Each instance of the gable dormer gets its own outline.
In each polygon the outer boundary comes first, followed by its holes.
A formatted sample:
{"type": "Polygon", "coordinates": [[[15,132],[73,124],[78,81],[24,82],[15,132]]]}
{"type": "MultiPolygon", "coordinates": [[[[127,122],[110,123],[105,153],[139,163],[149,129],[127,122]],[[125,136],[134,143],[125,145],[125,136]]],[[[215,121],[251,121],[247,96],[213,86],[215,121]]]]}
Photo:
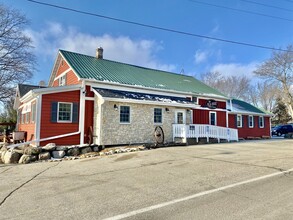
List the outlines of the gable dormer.
{"type": "Polygon", "coordinates": [[[76,73],[75,73],[73,69],[62,55],[60,51],[59,51],[51,74],[48,86],[50,87],[54,87],[63,86],[80,84],[80,80],[76,73]]]}

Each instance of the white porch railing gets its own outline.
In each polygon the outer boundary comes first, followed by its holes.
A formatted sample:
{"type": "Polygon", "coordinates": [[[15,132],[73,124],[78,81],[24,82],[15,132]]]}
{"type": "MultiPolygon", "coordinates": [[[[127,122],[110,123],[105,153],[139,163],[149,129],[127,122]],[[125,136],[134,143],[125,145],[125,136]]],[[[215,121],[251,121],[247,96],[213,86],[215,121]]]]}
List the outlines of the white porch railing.
{"type": "Polygon", "coordinates": [[[199,138],[207,138],[207,142],[209,142],[209,138],[214,138],[218,140],[219,143],[221,138],[222,139],[229,141],[238,141],[238,130],[236,129],[229,128],[204,124],[191,124],[187,125],[183,124],[173,124],[173,141],[175,141],[175,138],[182,138],[185,143],[187,138],[196,138],[197,142],[199,138]]]}

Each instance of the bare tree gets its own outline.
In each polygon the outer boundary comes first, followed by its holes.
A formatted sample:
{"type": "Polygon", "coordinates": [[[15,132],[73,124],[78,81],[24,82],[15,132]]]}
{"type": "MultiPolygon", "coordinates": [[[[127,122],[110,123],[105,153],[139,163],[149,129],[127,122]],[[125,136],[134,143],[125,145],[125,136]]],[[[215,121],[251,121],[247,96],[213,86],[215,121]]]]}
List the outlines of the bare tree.
{"type": "Polygon", "coordinates": [[[271,58],[266,61],[261,65],[258,68],[254,73],[259,76],[272,82],[277,83],[280,89],[282,100],[287,108],[290,116],[293,117],[293,97],[290,92],[290,88],[293,84],[293,45],[289,45],[287,48],[287,51],[281,52],[273,52],[271,58]]]}
{"type": "Polygon", "coordinates": [[[32,73],[34,69],[35,59],[34,55],[32,53],[31,39],[25,35],[23,31],[24,27],[29,23],[25,16],[18,11],[7,7],[3,5],[0,5],[0,103],[6,101],[10,97],[14,95],[15,88],[16,84],[21,83],[28,80],[32,77],[32,73]]]}
{"type": "Polygon", "coordinates": [[[250,80],[248,77],[244,76],[223,76],[221,73],[217,72],[210,72],[206,73],[201,76],[203,82],[212,87],[215,88],[221,92],[229,97],[230,97],[247,100],[248,98],[248,94],[247,92],[250,88],[250,80]]]}

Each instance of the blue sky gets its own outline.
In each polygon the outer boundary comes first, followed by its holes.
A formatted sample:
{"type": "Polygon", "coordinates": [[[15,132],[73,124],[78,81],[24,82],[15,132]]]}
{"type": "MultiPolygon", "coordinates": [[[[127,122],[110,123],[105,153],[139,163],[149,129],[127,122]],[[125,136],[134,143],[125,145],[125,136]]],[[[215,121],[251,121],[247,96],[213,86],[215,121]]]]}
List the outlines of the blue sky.
{"type": "MultiPolygon", "coordinates": [[[[161,69],[178,73],[184,71],[184,74],[197,76],[209,71],[218,71],[226,75],[245,75],[253,77],[253,70],[262,62],[271,56],[271,50],[262,49],[232,44],[157,30],[90,16],[84,15],[36,4],[25,0],[0,0],[4,4],[20,10],[24,13],[31,22],[25,31],[33,39],[34,52],[38,58],[38,69],[30,83],[36,84],[41,80],[48,81],[57,53],[58,49],[63,49],[95,56],[95,49],[100,46],[104,48],[104,58],[142,66],[161,69]]],[[[293,1],[289,0],[201,0],[197,1],[187,0],[111,0],[104,1],[98,0],[38,0],[48,3],[117,18],[196,34],[266,46],[285,49],[287,45],[293,43],[293,1]],[[292,20],[290,21],[229,10],[199,3],[200,2],[219,5],[292,20]],[[279,7],[279,9],[255,4],[254,2],[279,7]]]]}

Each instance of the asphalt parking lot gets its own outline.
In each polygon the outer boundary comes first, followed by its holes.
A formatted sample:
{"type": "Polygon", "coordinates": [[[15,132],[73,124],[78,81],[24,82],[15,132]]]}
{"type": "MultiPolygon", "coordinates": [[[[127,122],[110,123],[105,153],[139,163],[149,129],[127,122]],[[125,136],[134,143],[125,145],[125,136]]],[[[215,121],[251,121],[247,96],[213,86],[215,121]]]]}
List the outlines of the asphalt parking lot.
{"type": "Polygon", "coordinates": [[[0,165],[0,213],[1,219],[130,219],[290,219],[293,215],[293,175],[291,171],[293,167],[293,140],[279,139],[248,141],[237,143],[201,145],[161,148],[152,150],[71,161],[39,163],[24,165],[0,165]]]}

